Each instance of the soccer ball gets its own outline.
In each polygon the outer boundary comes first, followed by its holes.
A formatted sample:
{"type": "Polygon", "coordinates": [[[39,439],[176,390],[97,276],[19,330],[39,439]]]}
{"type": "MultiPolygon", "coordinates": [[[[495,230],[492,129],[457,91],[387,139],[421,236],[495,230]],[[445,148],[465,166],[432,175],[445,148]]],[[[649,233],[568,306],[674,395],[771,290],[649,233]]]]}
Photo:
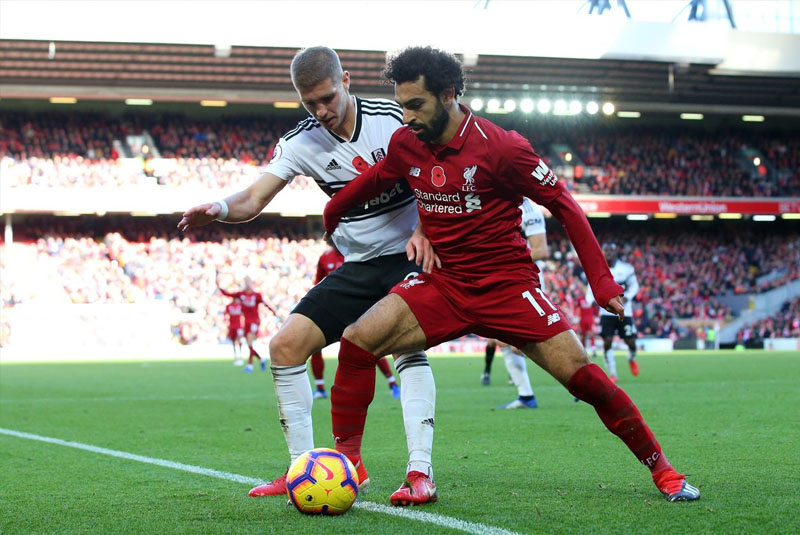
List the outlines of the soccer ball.
{"type": "Polygon", "coordinates": [[[358,493],[358,487],[356,471],[353,465],[345,455],[335,450],[326,448],[317,448],[305,452],[292,463],[287,472],[287,493],[294,506],[302,513],[312,515],[339,515],[344,513],[353,505],[358,493]]]}

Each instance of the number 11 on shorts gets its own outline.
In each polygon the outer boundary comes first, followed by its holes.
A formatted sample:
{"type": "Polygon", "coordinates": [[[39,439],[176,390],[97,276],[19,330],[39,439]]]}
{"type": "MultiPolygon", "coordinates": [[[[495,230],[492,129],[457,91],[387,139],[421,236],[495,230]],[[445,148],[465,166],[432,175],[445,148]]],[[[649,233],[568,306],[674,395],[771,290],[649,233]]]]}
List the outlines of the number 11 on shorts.
{"type": "MultiPolygon", "coordinates": [[[[530,291],[526,291],[522,293],[522,298],[527,299],[534,308],[539,315],[540,316],[544,316],[545,312],[541,306],[539,305],[530,291]]],[[[535,290],[553,311],[557,310],[555,306],[551,302],[540,288],[536,288],[535,290]]]]}

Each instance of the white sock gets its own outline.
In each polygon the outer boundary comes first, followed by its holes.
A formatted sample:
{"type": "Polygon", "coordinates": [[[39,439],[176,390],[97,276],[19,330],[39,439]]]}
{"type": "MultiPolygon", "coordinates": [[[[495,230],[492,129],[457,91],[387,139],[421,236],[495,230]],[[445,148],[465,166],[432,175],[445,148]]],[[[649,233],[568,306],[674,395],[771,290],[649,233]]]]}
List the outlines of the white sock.
{"type": "Polygon", "coordinates": [[[519,396],[532,396],[534,395],[527,371],[526,361],[526,357],[516,352],[509,346],[504,346],[501,350],[503,355],[506,368],[514,383],[517,387],[519,396]]]}
{"type": "Polygon", "coordinates": [[[324,379],[315,379],[315,384],[318,388],[320,387],[324,387],[325,383],[324,379]]]}
{"type": "Polygon", "coordinates": [[[616,365],[613,347],[605,351],[605,359],[607,367],[608,373],[610,375],[616,377],[617,375],[616,365]]]}
{"type": "Polygon", "coordinates": [[[303,453],[314,448],[312,418],[311,419],[312,397],[311,385],[308,378],[306,363],[298,366],[271,366],[273,381],[277,398],[280,422],[289,451],[292,462],[303,453]]]}
{"type": "Polygon", "coordinates": [[[436,388],[433,376],[426,354],[420,351],[395,357],[395,368],[400,379],[401,401],[409,455],[407,472],[416,471],[428,474],[432,479],[432,448],[433,442],[436,388]]]}

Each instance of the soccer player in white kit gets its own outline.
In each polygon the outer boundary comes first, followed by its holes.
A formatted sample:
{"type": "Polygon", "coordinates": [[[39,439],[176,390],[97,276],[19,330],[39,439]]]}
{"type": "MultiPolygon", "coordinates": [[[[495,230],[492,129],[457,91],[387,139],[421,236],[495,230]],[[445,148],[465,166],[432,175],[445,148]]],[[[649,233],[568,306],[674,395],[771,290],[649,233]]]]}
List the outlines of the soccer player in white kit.
{"type": "MultiPolygon", "coordinates": [[[[420,268],[412,259],[422,264],[422,271],[430,271],[436,261],[428,240],[415,231],[419,222],[415,199],[405,179],[369,201],[349,211],[331,238],[345,258],[345,263],[306,294],[270,342],[271,369],[278,403],[280,421],[292,461],[314,446],[311,415],[312,393],[305,364],[310,355],[339,340],[345,327],[354,322],[397,283],[417,275],[420,268]]],[[[178,226],[183,230],[216,220],[235,223],[252,220],[297,175],[311,176],[324,192],[331,196],[365,170],[383,158],[391,136],[402,124],[402,111],[396,103],[383,99],[362,99],[349,94],[349,72],[343,71],[337,54],[328,47],[312,47],[299,51],[291,63],[292,81],[306,110],[312,114],[281,138],[264,173],[253,185],[221,201],[200,205],[187,211],[178,226]]],[[[419,351],[395,356],[395,366],[401,381],[401,400],[409,454],[407,480],[391,497],[393,505],[422,504],[437,500],[431,462],[435,405],[435,384],[425,352],[419,351]]],[[[286,494],[286,474],[249,492],[252,497],[286,494]]],[[[366,469],[361,462],[356,466],[361,489],[370,483],[366,469]]]]}
{"type": "MultiPolygon", "coordinates": [[[[632,304],[640,288],[633,266],[629,263],[619,259],[617,246],[613,243],[605,243],[602,249],[615,281],[624,288],[624,296],[623,300],[625,316],[624,321],[600,307],[601,336],[604,344],[604,355],[608,373],[612,381],[616,382],[618,377],[614,353],[612,346],[614,335],[618,334],[629,348],[628,360],[630,369],[633,376],[639,376],[639,366],[635,359],[637,350],[635,342],[637,331],[633,319],[633,308],[632,304]]],[[[596,301],[588,284],[586,299],[590,304],[596,301]]]]}
{"type": "MultiPolygon", "coordinates": [[[[521,230],[527,241],[531,256],[539,270],[540,287],[545,291],[544,270],[544,259],[550,256],[546,238],[546,228],[544,214],[530,199],[525,198],[520,206],[522,214],[521,230]]],[[[537,403],[527,371],[527,357],[516,348],[507,344],[500,343],[501,351],[507,371],[511,380],[518,390],[518,398],[500,407],[504,409],[531,408],[537,408],[537,403]]],[[[486,365],[481,380],[481,384],[488,385],[490,381],[491,360],[490,355],[494,355],[494,349],[497,344],[495,340],[489,340],[486,349],[486,365]]]]}

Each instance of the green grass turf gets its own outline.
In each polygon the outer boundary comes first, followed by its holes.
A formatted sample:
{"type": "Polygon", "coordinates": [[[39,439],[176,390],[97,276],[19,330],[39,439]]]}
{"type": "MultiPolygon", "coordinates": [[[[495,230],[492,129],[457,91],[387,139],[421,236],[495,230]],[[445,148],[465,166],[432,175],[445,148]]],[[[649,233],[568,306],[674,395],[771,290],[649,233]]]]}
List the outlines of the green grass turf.
{"type": "MultiPolygon", "coordinates": [[[[478,380],[483,364],[482,357],[432,357],[438,392],[434,459],[440,502],[418,510],[524,533],[800,533],[799,464],[796,445],[800,444],[800,353],[723,352],[696,354],[640,355],[642,375],[633,379],[620,358],[621,383],[641,409],[676,469],[687,472],[704,494],[699,502],[668,504],[654,488],[647,470],[604,428],[589,405],[573,403],[571,396],[538,368],[529,366],[540,409],[507,412],[493,409],[516,396],[507,384],[501,357],[495,360],[492,386],[483,388],[478,380]]],[[[0,427],[260,478],[276,477],[286,468],[287,458],[269,375],[258,371],[248,376],[224,361],[10,364],[0,365],[0,427]]],[[[304,517],[279,498],[248,499],[248,485],[0,434],[0,533],[17,533],[398,533],[459,533],[453,530],[356,508],[340,518],[304,517]]],[[[406,451],[399,400],[392,399],[380,375],[364,441],[365,461],[373,483],[364,499],[384,504],[403,479],[406,451]]],[[[332,446],[328,400],[314,406],[316,445],[332,446]]],[[[333,377],[333,361],[327,360],[326,376],[333,377]]]]}

